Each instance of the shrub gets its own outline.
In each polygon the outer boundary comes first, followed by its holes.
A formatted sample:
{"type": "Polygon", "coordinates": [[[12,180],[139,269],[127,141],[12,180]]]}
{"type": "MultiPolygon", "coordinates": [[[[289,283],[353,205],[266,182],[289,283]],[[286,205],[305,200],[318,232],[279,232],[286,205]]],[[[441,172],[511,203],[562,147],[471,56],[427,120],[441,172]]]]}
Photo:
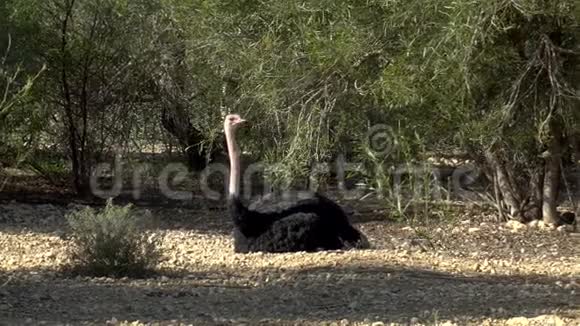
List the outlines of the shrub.
{"type": "Polygon", "coordinates": [[[131,205],[121,206],[115,206],[110,198],[100,213],[89,207],[71,213],[66,217],[72,232],[72,238],[73,244],[71,257],[73,262],[73,270],[79,273],[92,276],[131,277],[144,277],[152,273],[153,269],[159,258],[158,241],[153,235],[145,231],[142,225],[143,220],[135,215],[131,205]]]}

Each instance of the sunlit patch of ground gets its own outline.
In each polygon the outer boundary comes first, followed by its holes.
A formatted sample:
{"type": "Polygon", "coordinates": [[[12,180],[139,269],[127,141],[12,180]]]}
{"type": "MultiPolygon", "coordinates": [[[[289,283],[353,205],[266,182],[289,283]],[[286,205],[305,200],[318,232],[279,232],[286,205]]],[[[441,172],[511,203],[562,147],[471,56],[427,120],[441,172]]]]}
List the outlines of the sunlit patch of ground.
{"type": "Polygon", "coordinates": [[[138,323],[183,324],[346,325],[376,325],[397,323],[500,325],[538,324],[571,325],[580,323],[578,300],[580,278],[579,237],[573,234],[529,228],[515,231],[505,226],[469,221],[412,228],[381,221],[370,221],[358,225],[368,236],[374,246],[372,250],[282,254],[233,254],[229,231],[231,227],[223,212],[185,209],[156,209],[152,212],[158,221],[156,235],[162,238],[163,258],[159,265],[160,275],[151,279],[68,278],[58,272],[67,261],[68,240],[63,217],[68,208],[50,205],[28,205],[13,203],[0,206],[0,323],[93,324],[132,322],[138,323]]]}

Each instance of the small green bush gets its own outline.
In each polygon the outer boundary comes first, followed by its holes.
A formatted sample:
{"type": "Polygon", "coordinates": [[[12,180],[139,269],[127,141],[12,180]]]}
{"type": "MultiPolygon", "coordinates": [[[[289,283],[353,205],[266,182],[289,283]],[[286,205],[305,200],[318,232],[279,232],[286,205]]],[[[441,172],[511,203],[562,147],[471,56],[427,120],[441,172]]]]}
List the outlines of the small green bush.
{"type": "Polygon", "coordinates": [[[73,244],[71,257],[73,262],[73,270],[81,274],[93,276],[127,277],[144,277],[151,274],[160,256],[158,248],[158,240],[142,227],[143,220],[135,215],[130,204],[125,206],[115,206],[110,198],[104,209],[98,213],[90,207],[68,214],[66,218],[72,231],[72,238],[73,244]]]}

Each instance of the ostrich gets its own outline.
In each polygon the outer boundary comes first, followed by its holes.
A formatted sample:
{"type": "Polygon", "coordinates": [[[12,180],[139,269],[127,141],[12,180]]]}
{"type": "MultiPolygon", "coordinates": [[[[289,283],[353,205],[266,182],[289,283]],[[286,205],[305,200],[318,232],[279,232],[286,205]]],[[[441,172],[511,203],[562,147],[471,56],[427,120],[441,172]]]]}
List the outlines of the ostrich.
{"type": "Polygon", "coordinates": [[[226,116],[224,123],[224,128],[230,163],[230,169],[228,199],[228,209],[235,226],[234,233],[234,251],[238,253],[259,252],[291,252],[302,251],[311,252],[321,250],[333,250],[353,248],[368,248],[369,244],[365,236],[351,225],[346,214],[338,204],[318,193],[311,193],[295,201],[277,201],[272,198],[264,198],[246,207],[241,201],[239,195],[240,170],[239,151],[235,138],[235,133],[238,127],[246,121],[236,114],[231,114],[226,116]]]}

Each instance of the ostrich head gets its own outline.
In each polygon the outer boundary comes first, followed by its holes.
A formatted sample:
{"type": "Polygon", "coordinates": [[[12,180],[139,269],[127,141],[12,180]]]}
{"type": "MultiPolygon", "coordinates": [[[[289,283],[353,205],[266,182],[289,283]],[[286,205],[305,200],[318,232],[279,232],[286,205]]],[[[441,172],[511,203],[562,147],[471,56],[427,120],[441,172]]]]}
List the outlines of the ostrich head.
{"type": "Polygon", "coordinates": [[[229,132],[227,131],[232,131],[236,130],[239,125],[245,122],[246,122],[246,120],[241,118],[241,116],[237,114],[230,114],[225,117],[224,122],[224,131],[229,132]]]}

